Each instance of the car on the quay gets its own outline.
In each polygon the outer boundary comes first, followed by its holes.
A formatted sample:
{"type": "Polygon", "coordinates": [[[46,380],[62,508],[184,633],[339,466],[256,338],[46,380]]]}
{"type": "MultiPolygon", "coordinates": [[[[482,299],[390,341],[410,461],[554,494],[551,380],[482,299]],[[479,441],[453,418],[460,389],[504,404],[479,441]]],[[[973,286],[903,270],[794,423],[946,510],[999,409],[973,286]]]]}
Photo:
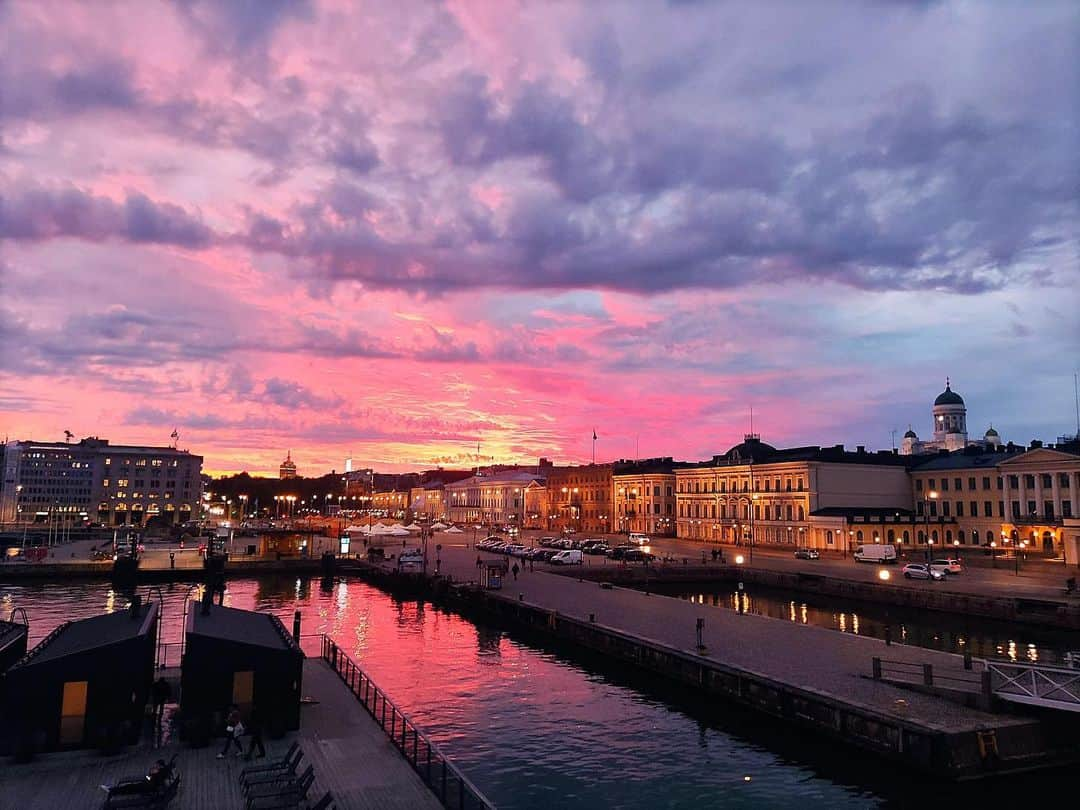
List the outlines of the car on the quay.
{"type": "Polygon", "coordinates": [[[549,562],[554,565],[579,565],[583,564],[583,556],[581,550],[572,549],[560,551],[552,556],[549,562]]]}
{"type": "Polygon", "coordinates": [[[918,579],[938,581],[946,580],[947,575],[947,571],[938,566],[928,566],[922,563],[912,563],[904,566],[902,570],[903,576],[908,579],[918,579]]]}
{"type": "Polygon", "coordinates": [[[794,556],[795,558],[811,560],[816,560],[820,558],[820,554],[817,549],[806,547],[795,549],[794,556]]]}
{"type": "Polygon", "coordinates": [[[933,560],[930,564],[934,567],[940,567],[945,569],[949,575],[954,575],[962,573],[963,569],[959,560],[954,558],[942,558],[933,560]]]}

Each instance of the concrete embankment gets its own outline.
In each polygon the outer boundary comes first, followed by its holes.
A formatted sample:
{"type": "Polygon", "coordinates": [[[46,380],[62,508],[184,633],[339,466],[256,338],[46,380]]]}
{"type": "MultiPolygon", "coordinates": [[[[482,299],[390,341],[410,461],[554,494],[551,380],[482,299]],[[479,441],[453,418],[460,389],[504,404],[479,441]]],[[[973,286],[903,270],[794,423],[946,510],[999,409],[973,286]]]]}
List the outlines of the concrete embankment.
{"type": "Polygon", "coordinates": [[[725,699],[943,779],[962,780],[1061,764],[1080,754],[1060,723],[1033,716],[986,711],[940,694],[928,694],[870,678],[872,658],[882,656],[912,665],[928,664],[947,677],[964,671],[961,657],[913,647],[887,647],[880,641],[700,605],[610,585],[543,573],[524,574],[501,591],[484,591],[473,585],[417,574],[397,574],[385,567],[360,564],[354,569],[379,586],[401,595],[422,592],[463,615],[501,622],[531,634],[593,652],[700,692],[703,696],[725,699]],[[703,625],[698,638],[695,633],[699,617],[703,625]]]}
{"type": "Polygon", "coordinates": [[[596,581],[608,582],[639,589],[669,585],[723,586],[740,582],[796,592],[882,604],[903,608],[928,610],[1066,630],[1080,629],[1080,600],[1059,600],[1014,596],[991,596],[948,590],[948,584],[919,582],[909,585],[905,580],[895,581],[901,572],[889,569],[892,579],[887,583],[868,582],[811,573],[795,573],[730,565],[668,567],[614,566],[587,568],[581,571],[557,570],[559,574],[596,581]]]}

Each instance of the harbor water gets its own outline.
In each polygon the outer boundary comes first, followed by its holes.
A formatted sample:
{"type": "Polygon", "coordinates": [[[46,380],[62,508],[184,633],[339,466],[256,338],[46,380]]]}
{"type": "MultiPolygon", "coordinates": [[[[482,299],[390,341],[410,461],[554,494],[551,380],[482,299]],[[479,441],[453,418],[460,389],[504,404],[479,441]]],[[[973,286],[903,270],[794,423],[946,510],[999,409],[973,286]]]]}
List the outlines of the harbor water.
{"type": "MultiPolygon", "coordinates": [[[[274,612],[291,629],[294,610],[302,612],[302,633],[332,636],[502,810],[533,808],[860,808],[924,804],[925,797],[910,792],[908,776],[842,745],[832,745],[809,733],[696,696],[643,676],[617,669],[608,662],[519,638],[496,626],[470,621],[422,602],[398,600],[357,579],[271,578],[230,580],[224,603],[230,606],[274,612]]],[[[123,608],[131,597],[103,583],[0,585],[0,609],[5,617],[15,607],[25,608],[31,619],[31,645],[63,621],[123,608]]],[[[194,593],[185,584],[138,592],[163,601],[163,642],[179,643],[185,599],[194,593]]],[[[1001,798],[1003,791],[979,785],[963,787],[964,800],[1001,798]]],[[[1044,788],[1065,777],[1042,774],[1039,783],[1044,788]]],[[[935,796],[944,797],[954,788],[936,786],[935,796]]],[[[1010,790],[1024,791],[1023,780],[1010,782],[1010,790]]]]}

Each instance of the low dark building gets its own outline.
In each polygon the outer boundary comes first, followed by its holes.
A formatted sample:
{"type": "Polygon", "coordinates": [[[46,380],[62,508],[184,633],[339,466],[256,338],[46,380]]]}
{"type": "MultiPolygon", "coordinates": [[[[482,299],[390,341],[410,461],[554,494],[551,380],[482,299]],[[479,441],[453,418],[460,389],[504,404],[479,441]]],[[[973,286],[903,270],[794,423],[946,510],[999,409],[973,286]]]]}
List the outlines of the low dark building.
{"type": "Polygon", "coordinates": [[[107,750],[138,740],[153,679],[159,612],[156,603],[143,604],[137,597],[129,609],[60,625],[4,674],[4,712],[2,726],[5,748],[17,755],[71,748],[100,747],[107,750]]]}
{"type": "Polygon", "coordinates": [[[27,648],[28,624],[0,621],[0,673],[4,672],[25,655],[27,648]]]}
{"type": "Polygon", "coordinates": [[[304,654],[277,616],[204,603],[188,612],[185,630],[185,648],[181,678],[181,709],[191,741],[197,744],[223,725],[223,717],[230,705],[237,704],[246,722],[250,723],[253,709],[268,735],[276,736],[298,728],[304,654]]]}

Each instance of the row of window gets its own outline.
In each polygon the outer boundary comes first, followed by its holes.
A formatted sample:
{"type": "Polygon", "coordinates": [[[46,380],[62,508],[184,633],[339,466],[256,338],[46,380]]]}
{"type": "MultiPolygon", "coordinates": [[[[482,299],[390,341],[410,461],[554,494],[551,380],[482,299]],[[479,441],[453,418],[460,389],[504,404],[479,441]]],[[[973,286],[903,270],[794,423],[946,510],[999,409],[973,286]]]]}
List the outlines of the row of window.
{"type": "MultiPolygon", "coordinates": [[[[729,491],[729,486],[731,492],[750,492],[750,482],[747,477],[741,481],[741,491],[739,487],[740,481],[724,479],[720,480],[718,484],[712,480],[679,482],[677,490],[681,493],[724,493],[729,491]]],[[[781,492],[804,491],[804,478],[784,479],[785,485],[782,489],[782,479],[778,477],[771,479],[763,477],[758,484],[764,492],[781,492]]]]}
{"type": "MultiPolygon", "coordinates": [[[[686,518],[739,519],[749,520],[749,504],[733,505],[721,504],[718,510],[717,504],[699,503],[688,504],[682,503],[679,506],[679,516],[686,518]]],[[[768,505],[754,504],[754,519],[767,520],[805,521],[805,509],[803,505],[784,504],[768,505]]]]}
{"type": "MultiPolygon", "coordinates": [[[[1025,487],[1035,488],[1037,477],[1041,486],[1048,489],[1053,486],[1054,474],[1041,474],[1007,475],[1009,488],[1018,489],[1022,478],[1025,487]]],[[[938,480],[934,478],[926,479],[926,489],[931,491],[940,489],[942,492],[950,490],[950,480],[952,491],[963,491],[965,481],[964,477],[940,478],[940,487],[937,486],[938,480]]],[[[1066,472],[1057,473],[1059,487],[1068,488],[1070,484],[1070,473],[1066,472]]],[[[975,491],[978,478],[969,475],[966,479],[968,491],[975,491]]],[[[981,489],[986,490],[991,489],[991,476],[981,476],[981,489]]],[[[1005,476],[996,476],[996,490],[1004,490],[1005,476]]],[[[916,491],[924,491],[924,483],[923,479],[916,478],[916,491]]]]}
{"type": "MultiPolygon", "coordinates": [[[[1036,500],[1027,500],[1025,504],[1018,500],[1011,500],[1010,505],[1010,513],[1013,518],[1028,517],[1043,517],[1052,520],[1056,518],[1054,501],[1043,500],[1041,516],[1038,507],[1036,500]]],[[[959,501],[953,502],[941,501],[940,513],[942,517],[980,517],[980,502],[972,500],[968,502],[959,501]]],[[[918,516],[939,517],[938,500],[916,502],[916,512],[918,516]]],[[[981,516],[987,518],[995,517],[994,501],[986,500],[981,502],[981,516]]],[[[1069,518],[1073,516],[1071,500],[1061,500],[1061,518],[1069,518]]],[[[996,517],[1005,518],[1005,501],[997,500],[996,517]]]]}

